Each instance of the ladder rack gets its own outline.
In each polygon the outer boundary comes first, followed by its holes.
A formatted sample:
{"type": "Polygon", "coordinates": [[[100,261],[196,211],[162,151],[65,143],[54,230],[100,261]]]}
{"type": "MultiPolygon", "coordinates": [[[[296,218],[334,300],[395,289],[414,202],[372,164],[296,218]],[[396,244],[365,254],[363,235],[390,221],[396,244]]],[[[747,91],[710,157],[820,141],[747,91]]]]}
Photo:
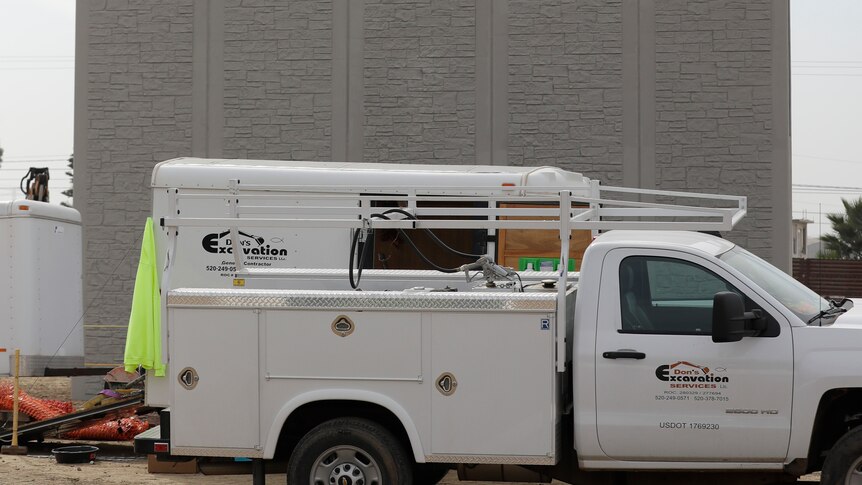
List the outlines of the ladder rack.
{"type": "Polygon", "coordinates": [[[177,189],[170,189],[169,213],[177,213],[183,200],[208,200],[223,202],[227,209],[223,217],[166,217],[161,220],[162,227],[279,227],[360,229],[364,227],[402,229],[557,229],[606,231],[614,229],[730,231],[747,212],[746,197],[604,186],[595,183],[590,187],[425,187],[409,188],[389,186],[280,186],[242,185],[233,180],[228,192],[182,193],[177,189]],[[416,217],[431,216],[432,220],[395,219],[387,220],[371,217],[383,210],[399,206],[416,217]],[[610,194],[646,198],[693,199],[692,205],[612,198],[610,194]],[[464,207],[427,207],[422,202],[462,202],[464,207]],[[548,207],[509,207],[528,204],[548,207]],[[315,201],[320,204],[300,205],[295,203],[315,201]],[[532,219],[499,219],[509,217],[528,217],[532,219]]]}
{"type": "MultiPolygon", "coordinates": [[[[176,249],[176,237],[179,227],[229,228],[238,277],[277,276],[278,270],[246,268],[238,244],[239,230],[260,227],[319,228],[339,228],[364,231],[371,229],[482,229],[492,232],[500,229],[559,230],[561,248],[558,281],[557,314],[565,316],[570,230],[602,231],[616,229],[730,231],[746,213],[747,204],[745,196],[734,196],[602,186],[595,179],[576,187],[546,186],[489,186],[465,187],[423,186],[419,187],[332,185],[264,185],[242,184],[236,179],[228,181],[228,189],[168,189],[168,215],[159,221],[167,231],[169,245],[167,261],[162,283],[163,295],[169,290],[170,268],[176,249]],[[224,214],[220,217],[190,217],[181,215],[183,202],[193,200],[224,204],[224,214]],[[390,208],[401,208],[415,218],[396,215],[384,220],[380,214],[390,208]],[[458,207],[434,207],[433,202],[458,203],[458,207]]],[[[565,338],[565,317],[557,318],[557,369],[564,372],[565,338]]]]}

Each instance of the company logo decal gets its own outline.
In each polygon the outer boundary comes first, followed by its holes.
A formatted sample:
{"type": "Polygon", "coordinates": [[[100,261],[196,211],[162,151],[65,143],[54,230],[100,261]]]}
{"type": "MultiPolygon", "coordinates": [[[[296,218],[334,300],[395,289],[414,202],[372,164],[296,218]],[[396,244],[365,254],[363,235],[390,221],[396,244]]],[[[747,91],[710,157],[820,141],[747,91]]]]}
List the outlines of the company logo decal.
{"type": "MultiPolygon", "coordinates": [[[[257,256],[270,256],[275,257],[288,255],[287,249],[273,247],[262,237],[249,234],[242,231],[238,231],[240,238],[238,242],[243,254],[257,256]]],[[[215,254],[233,254],[232,240],[228,237],[231,231],[225,231],[220,233],[213,233],[205,235],[202,240],[202,246],[205,251],[215,254]]],[[[283,243],[283,239],[276,238],[278,243],[283,243]]]]}
{"type": "Polygon", "coordinates": [[[706,366],[699,365],[684,361],[679,361],[673,364],[658,366],[655,371],[656,377],[661,381],[671,383],[670,388],[680,388],[707,389],[716,388],[719,383],[728,383],[730,379],[726,376],[715,375],[717,370],[725,371],[724,367],[713,370],[706,366]]]}

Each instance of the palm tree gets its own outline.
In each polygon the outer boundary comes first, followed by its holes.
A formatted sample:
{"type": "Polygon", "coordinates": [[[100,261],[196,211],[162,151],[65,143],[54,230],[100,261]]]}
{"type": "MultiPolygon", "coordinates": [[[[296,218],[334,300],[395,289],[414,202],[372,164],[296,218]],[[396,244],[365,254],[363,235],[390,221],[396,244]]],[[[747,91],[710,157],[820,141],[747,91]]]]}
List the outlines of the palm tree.
{"type": "Polygon", "coordinates": [[[842,200],[845,210],[844,214],[838,213],[828,214],[827,217],[831,223],[834,234],[823,235],[821,239],[825,246],[825,250],[835,255],[840,259],[850,259],[857,260],[862,259],[862,196],[854,201],[842,200]]]}

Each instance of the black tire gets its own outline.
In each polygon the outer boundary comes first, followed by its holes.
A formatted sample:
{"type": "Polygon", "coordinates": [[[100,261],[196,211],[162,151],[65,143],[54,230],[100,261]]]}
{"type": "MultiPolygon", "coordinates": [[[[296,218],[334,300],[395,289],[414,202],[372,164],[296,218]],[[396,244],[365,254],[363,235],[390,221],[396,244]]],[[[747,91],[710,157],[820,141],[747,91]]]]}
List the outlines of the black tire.
{"type": "Polygon", "coordinates": [[[297,444],[288,462],[287,481],[288,485],[329,485],[333,483],[340,485],[412,485],[412,457],[407,454],[402,445],[388,430],[373,421],[359,418],[339,418],[322,423],[307,433],[297,444]],[[330,481],[334,476],[337,481],[330,481]]]}
{"type": "Polygon", "coordinates": [[[862,484],[862,425],[849,431],[839,439],[828,453],[823,468],[821,476],[821,485],[853,485],[862,484]]]}
{"type": "Polygon", "coordinates": [[[418,463],[414,465],[413,472],[413,485],[435,485],[441,481],[449,472],[451,468],[449,465],[429,463],[418,463]]]}

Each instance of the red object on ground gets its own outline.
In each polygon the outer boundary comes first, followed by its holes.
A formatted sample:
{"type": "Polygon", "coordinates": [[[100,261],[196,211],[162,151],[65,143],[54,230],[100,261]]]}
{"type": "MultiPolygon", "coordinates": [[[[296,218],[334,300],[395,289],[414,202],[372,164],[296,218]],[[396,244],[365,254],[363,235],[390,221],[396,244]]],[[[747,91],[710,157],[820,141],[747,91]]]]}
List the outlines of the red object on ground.
{"type": "Polygon", "coordinates": [[[53,409],[58,411],[62,414],[66,414],[71,413],[75,411],[73,403],[70,401],[64,401],[44,399],[41,401],[53,409]]]}
{"type": "Polygon", "coordinates": [[[128,441],[149,428],[149,424],[145,421],[136,417],[121,418],[105,419],[84,428],[65,433],[62,437],[68,439],[100,440],[113,441],[128,441]]]}
{"type": "MultiPolygon", "coordinates": [[[[36,398],[31,396],[24,391],[19,389],[19,411],[38,421],[47,419],[62,415],[72,411],[72,404],[36,398]]],[[[13,385],[10,383],[0,383],[0,409],[9,410],[13,410],[13,385]]]]}
{"type": "MultiPolygon", "coordinates": [[[[138,434],[149,429],[149,424],[141,418],[133,417],[106,418],[89,425],[64,434],[62,438],[73,439],[124,441],[131,440],[138,434]]],[[[36,398],[19,389],[19,411],[29,416],[34,420],[39,421],[56,417],[74,412],[74,405],[70,402],[36,398]]],[[[13,410],[13,387],[10,383],[0,382],[0,410],[13,410]]],[[[125,411],[126,415],[134,413],[134,408],[125,411]]]]}

